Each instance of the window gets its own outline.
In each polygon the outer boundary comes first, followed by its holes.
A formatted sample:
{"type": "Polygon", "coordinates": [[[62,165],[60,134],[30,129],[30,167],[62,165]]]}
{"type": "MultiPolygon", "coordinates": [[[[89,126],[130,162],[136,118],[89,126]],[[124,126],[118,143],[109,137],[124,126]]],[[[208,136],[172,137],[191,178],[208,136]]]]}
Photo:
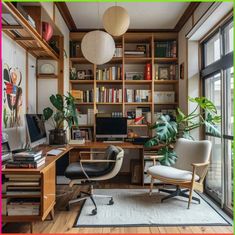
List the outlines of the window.
{"type": "Polygon", "coordinates": [[[203,81],[204,91],[204,95],[214,103],[218,111],[218,114],[221,115],[222,119],[220,126],[221,132],[221,138],[215,137],[210,135],[205,131],[206,138],[212,142],[212,152],[208,174],[206,178],[206,185],[205,183],[206,192],[223,205],[224,208],[232,212],[233,204],[233,153],[232,148],[234,136],[233,126],[234,122],[234,102],[233,98],[234,86],[233,50],[233,22],[232,20],[219,28],[217,32],[208,40],[202,44],[203,52],[203,56],[204,65],[201,73],[203,81]]]}
{"type": "Polygon", "coordinates": [[[218,32],[215,36],[214,36],[204,44],[205,50],[205,66],[207,66],[220,59],[221,52],[220,49],[220,36],[218,32]]]}

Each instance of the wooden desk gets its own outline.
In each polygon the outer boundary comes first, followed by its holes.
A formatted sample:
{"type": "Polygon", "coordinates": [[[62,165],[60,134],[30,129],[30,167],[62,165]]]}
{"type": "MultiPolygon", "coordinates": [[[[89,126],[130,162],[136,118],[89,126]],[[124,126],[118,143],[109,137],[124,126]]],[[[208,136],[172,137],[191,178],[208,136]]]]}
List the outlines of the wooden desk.
{"type": "MultiPolygon", "coordinates": [[[[70,154],[70,162],[77,161],[79,156],[78,152],[80,151],[96,149],[104,149],[108,146],[112,144],[113,145],[119,146],[124,149],[135,149],[139,150],[140,155],[141,166],[142,166],[141,170],[143,173],[144,161],[144,156],[143,158],[144,149],[143,145],[135,145],[131,143],[126,142],[122,143],[114,143],[92,142],[87,142],[81,145],[75,144],[67,145],[62,153],[56,156],[47,156],[46,161],[44,165],[36,169],[2,169],[2,175],[40,175],[40,182],[41,192],[40,196],[31,196],[31,198],[40,198],[40,214],[36,216],[2,216],[2,222],[31,222],[31,232],[33,232],[33,222],[39,220],[43,221],[50,215],[51,219],[55,218],[54,217],[54,208],[56,201],[56,161],[68,153],[70,154]]],[[[56,148],[52,146],[52,147],[44,145],[39,148],[42,149],[44,154],[50,150],[56,148]]],[[[30,196],[8,196],[3,193],[2,198],[15,198],[19,197],[24,198],[30,198],[30,196]]],[[[143,182],[143,175],[142,177],[142,184],[143,182]]],[[[30,182],[30,176],[29,179],[30,182]]]]}
{"type": "MultiPolygon", "coordinates": [[[[31,233],[33,233],[33,222],[38,220],[42,221],[46,219],[49,214],[52,220],[54,217],[54,208],[56,201],[56,164],[55,164],[58,159],[62,157],[72,149],[73,147],[67,146],[64,151],[60,154],[56,156],[47,156],[46,161],[44,165],[36,169],[2,169],[2,175],[22,175],[29,176],[29,182],[30,180],[30,175],[39,175],[40,188],[40,192],[41,192],[40,196],[26,195],[21,195],[9,196],[5,194],[2,194],[2,198],[8,199],[13,198],[40,198],[40,215],[20,216],[12,216],[2,215],[2,223],[9,222],[30,222],[31,226],[31,233]]],[[[41,146],[44,154],[51,149],[55,147],[41,146]]]]}

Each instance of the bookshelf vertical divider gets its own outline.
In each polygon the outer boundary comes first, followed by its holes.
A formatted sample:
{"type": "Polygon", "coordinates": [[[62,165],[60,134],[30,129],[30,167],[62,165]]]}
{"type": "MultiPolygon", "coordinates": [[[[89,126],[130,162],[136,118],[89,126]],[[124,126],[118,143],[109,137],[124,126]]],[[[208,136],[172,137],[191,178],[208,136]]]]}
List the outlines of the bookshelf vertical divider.
{"type": "Polygon", "coordinates": [[[122,76],[121,78],[122,80],[122,113],[124,117],[125,113],[125,59],[124,54],[125,42],[125,38],[123,34],[122,39],[122,49],[123,47],[122,54],[122,74],[121,72],[122,76]]]}
{"type": "MultiPolygon", "coordinates": [[[[152,58],[151,62],[152,72],[152,76],[151,93],[151,122],[153,122],[154,118],[154,87],[155,73],[154,56],[154,36],[152,33],[151,38],[151,60],[152,58]]],[[[153,131],[150,131],[149,129],[149,134],[152,138],[153,134],[153,131]]]]}

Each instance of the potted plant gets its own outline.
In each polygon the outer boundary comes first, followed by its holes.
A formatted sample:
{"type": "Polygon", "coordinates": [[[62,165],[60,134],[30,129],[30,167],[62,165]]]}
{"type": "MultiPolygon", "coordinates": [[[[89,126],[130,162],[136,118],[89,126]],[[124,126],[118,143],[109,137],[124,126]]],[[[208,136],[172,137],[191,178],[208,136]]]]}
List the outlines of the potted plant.
{"type": "Polygon", "coordinates": [[[163,156],[160,160],[160,164],[169,166],[175,163],[177,159],[177,156],[173,148],[173,144],[176,142],[177,138],[181,137],[189,139],[193,139],[190,133],[192,130],[197,128],[201,126],[205,126],[207,132],[214,136],[220,137],[220,132],[217,125],[221,122],[221,117],[217,114],[217,110],[214,104],[209,100],[205,97],[187,98],[191,102],[196,103],[196,107],[191,113],[187,115],[182,112],[178,107],[176,119],[172,119],[169,115],[161,115],[158,121],[149,127],[155,131],[155,136],[151,139],[145,143],[145,147],[151,147],[157,145],[161,146],[159,150],[158,149],[158,154],[163,156]]]}
{"type": "Polygon", "coordinates": [[[53,95],[51,95],[49,99],[53,106],[54,106],[55,110],[54,110],[49,107],[45,108],[43,111],[44,120],[47,121],[51,120],[52,126],[53,124],[53,129],[49,131],[49,144],[58,145],[62,145],[67,143],[66,132],[66,128],[64,128],[64,122],[66,121],[68,125],[67,127],[71,128],[74,123],[78,128],[78,120],[77,113],[74,101],[74,97],[69,93],[68,94],[63,96],[59,94],[53,95]]]}

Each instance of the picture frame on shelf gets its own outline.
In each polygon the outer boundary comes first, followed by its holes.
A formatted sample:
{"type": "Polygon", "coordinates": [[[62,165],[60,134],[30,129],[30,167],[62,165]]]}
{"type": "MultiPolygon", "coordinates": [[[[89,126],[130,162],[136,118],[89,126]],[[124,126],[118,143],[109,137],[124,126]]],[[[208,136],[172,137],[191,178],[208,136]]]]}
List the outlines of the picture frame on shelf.
{"type": "Polygon", "coordinates": [[[77,79],[80,80],[85,80],[86,74],[86,70],[77,70],[77,79]]]}
{"type": "Polygon", "coordinates": [[[158,70],[158,79],[161,80],[169,80],[170,73],[169,72],[169,67],[163,66],[165,67],[159,67],[158,70]]]}
{"type": "Polygon", "coordinates": [[[82,139],[83,138],[87,141],[93,141],[92,128],[86,127],[81,127],[79,129],[81,132],[82,139]]]}

